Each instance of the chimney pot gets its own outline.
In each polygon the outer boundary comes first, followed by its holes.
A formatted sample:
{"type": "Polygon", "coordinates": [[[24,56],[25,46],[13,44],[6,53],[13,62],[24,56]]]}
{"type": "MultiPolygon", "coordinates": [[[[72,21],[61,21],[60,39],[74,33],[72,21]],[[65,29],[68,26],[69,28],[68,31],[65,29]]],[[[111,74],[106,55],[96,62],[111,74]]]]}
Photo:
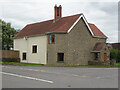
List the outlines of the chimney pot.
{"type": "Polygon", "coordinates": [[[54,14],[54,19],[55,21],[61,18],[62,14],[62,6],[60,4],[58,8],[56,4],[55,5],[54,10],[55,16],[54,14]]]}

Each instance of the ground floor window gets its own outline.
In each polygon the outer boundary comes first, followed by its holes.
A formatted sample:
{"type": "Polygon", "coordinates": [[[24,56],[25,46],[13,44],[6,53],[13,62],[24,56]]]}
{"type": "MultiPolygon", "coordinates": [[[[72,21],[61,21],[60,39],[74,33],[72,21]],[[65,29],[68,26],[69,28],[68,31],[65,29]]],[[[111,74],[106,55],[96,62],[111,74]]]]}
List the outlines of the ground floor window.
{"type": "Polygon", "coordinates": [[[98,53],[95,53],[95,60],[99,59],[98,58],[98,53]]]}
{"type": "Polygon", "coordinates": [[[37,53],[37,45],[33,45],[32,49],[32,53],[37,53]]]}
{"type": "Polygon", "coordinates": [[[64,53],[57,53],[57,58],[58,56],[57,61],[60,62],[64,62],[64,53]]]}
{"type": "Polygon", "coordinates": [[[26,60],[26,55],[25,51],[22,55],[22,59],[25,60],[26,60]]]}

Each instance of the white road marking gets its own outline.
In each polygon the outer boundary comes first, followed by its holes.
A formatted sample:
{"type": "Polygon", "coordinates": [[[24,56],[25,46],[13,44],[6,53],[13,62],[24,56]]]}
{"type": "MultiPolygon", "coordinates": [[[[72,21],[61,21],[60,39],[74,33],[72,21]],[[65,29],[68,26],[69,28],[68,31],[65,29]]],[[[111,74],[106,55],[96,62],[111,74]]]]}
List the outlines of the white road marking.
{"type": "Polygon", "coordinates": [[[80,77],[88,77],[84,75],[82,76],[80,77]]]}
{"type": "Polygon", "coordinates": [[[77,77],[78,76],[80,75],[72,74],[70,74],[77,77]]]}
{"type": "Polygon", "coordinates": [[[41,70],[30,69],[26,69],[22,68],[25,70],[35,71],[39,71],[41,70]]]}
{"type": "MultiPolygon", "coordinates": [[[[36,71],[48,73],[61,74],[61,73],[55,72],[51,72],[39,69],[40,70],[36,69],[32,69],[22,68],[14,68],[15,69],[19,69],[32,71],[36,71]]],[[[80,77],[85,78],[90,76],[87,76],[83,75],[83,76],[75,74],[66,73],[62,73],[63,76],[64,75],[72,76],[76,77],[80,77]]],[[[89,69],[119,69],[117,68],[86,68],[89,69]]],[[[7,68],[12,68],[12,67],[5,66],[1,66],[7,68]]],[[[102,79],[102,77],[95,77],[98,79],[102,79]]]]}
{"type": "Polygon", "coordinates": [[[103,77],[96,77],[97,79],[101,79],[103,77]]]}
{"type": "Polygon", "coordinates": [[[13,76],[20,77],[33,80],[41,81],[49,83],[53,83],[55,82],[47,80],[36,78],[25,76],[15,74],[3,72],[0,72],[0,73],[13,76]]]}
{"type": "MultiPolygon", "coordinates": [[[[49,73],[60,74],[62,73],[51,72],[43,70],[30,69],[23,68],[19,68],[23,70],[36,71],[44,72],[49,73]]],[[[71,76],[71,75],[75,77],[79,77],[80,76],[76,74],[72,74],[64,73],[62,74],[65,75],[71,76]]],[[[10,68],[12,67],[4,66],[6,68],[10,68]]],[[[16,68],[13,69],[18,69],[18,68],[16,68]]]]}
{"type": "Polygon", "coordinates": [[[109,76],[99,77],[99,76],[95,78],[100,79],[111,79],[111,77],[109,76]]]}

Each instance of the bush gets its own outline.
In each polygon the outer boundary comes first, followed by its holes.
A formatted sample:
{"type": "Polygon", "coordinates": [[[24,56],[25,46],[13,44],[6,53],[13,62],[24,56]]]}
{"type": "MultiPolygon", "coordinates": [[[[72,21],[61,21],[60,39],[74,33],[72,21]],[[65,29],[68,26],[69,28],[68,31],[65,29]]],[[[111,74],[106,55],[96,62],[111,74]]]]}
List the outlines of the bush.
{"type": "Polygon", "coordinates": [[[117,61],[115,62],[120,62],[120,50],[116,49],[111,49],[110,56],[110,60],[115,59],[117,61]]]}

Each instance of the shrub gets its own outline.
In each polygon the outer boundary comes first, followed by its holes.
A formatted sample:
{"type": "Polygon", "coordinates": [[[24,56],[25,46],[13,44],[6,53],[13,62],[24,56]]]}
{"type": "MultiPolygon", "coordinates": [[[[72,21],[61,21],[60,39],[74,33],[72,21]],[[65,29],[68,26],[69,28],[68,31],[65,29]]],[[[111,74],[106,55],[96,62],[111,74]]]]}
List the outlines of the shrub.
{"type": "Polygon", "coordinates": [[[111,49],[110,56],[110,60],[115,59],[117,61],[115,62],[120,62],[120,50],[116,49],[111,49]]]}

